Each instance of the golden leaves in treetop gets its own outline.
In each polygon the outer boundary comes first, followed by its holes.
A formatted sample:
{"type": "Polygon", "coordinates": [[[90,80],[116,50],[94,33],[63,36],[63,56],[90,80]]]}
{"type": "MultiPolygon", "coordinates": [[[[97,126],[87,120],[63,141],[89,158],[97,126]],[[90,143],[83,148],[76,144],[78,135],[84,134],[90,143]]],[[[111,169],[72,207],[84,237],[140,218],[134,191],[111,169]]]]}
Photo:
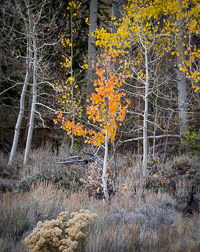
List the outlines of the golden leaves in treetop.
{"type": "Polygon", "coordinates": [[[154,41],[154,49],[158,56],[164,51],[167,52],[171,50],[171,39],[172,35],[180,36],[180,30],[177,24],[177,20],[184,19],[186,23],[184,29],[186,31],[198,34],[200,27],[200,6],[197,2],[199,1],[194,1],[192,7],[189,0],[185,0],[181,1],[181,5],[177,0],[167,1],[168,0],[161,1],[159,0],[151,1],[129,0],[127,5],[123,9],[125,14],[118,26],[116,34],[106,31],[103,27],[95,32],[96,40],[96,46],[102,47],[108,49],[110,53],[116,51],[122,55],[124,55],[124,51],[129,51],[131,44],[135,44],[141,40],[145,43],[150,44],[154,41]],[[182,11],[183,8],[187,9],[187,13],[182,11]]]}
{"type": "MultiPolygon", "coordinates": [[[[106,29],[102,28],[96,31],[94,35],[96,38],[95,44],[104,50],[101,51],[107,51],[109,55],[99,56],[105,59],[99,65],[93,63],[93,67],[96,67],[96,72],[98,79],[94,81],[95,90],[90,99],[85,100],[89,104],[87,108],[87,113],[89,118],[89,122],[93,122],[100,130],[96,131],[80,128],[80,124],[76,129],[76,134],[82,134],[86,141],[98,145],[104,141],[104,134],[106,129],[108,131],[110,140],[114,139],[117,127],[117,121],[123,121],[125,116],[125,112],[130,101],[125,99],[126,105],[122,106],[123,94],[118,91],[124,80],[130,76],[130,74],[118,75],[117,77],[112,71],[108,72],[110,61],[116,62],[118,55],[120,64],[118,71],[122,72],[129,67],[129,62],[126,66],[120,57],[128,54],[133,44],[143,43],[149,47],[153,44],[155,53],[159,56],[165,52],[169,52],[176,42],[171,40],[172,35],[180,36],[181,35],[177,20],[185,18],[182,8],[184,6],[188,8],[189,0],[183,0],[181,7],[177,0],[167,1],[168,0],[161,1],[159,0],[151,1],[129,0],[125,10],[125,15],[117,27],[117,33],[109,33],[106,29]]],[[[195,33],[199,28],[199,22],[196,24],[194,17],[200,18],[196,14],[200,12],[197,5],[187,10],[187,14],[191,23],[185,24],[185,30],[190,29],[195,33]]],[[[195,79],[194,82],[199,80],[198,72],[193,71],[190,75],[187,70],[187,62],[185,67],[181,66],[180,70],[184,71],[188,77],[195,79]]],[[[195,56],[188,48],[184,54],[192,60],[195,60],[195,56]]],[[[147,76],[141,71],[137,77],[142,80],[147,76]]],[[[137,63],[142,59],[142,53],[138,52],[137,57],[137,63]]],[[[172,55],[180,56],[179,51],[175,50],[172,55]]]]}

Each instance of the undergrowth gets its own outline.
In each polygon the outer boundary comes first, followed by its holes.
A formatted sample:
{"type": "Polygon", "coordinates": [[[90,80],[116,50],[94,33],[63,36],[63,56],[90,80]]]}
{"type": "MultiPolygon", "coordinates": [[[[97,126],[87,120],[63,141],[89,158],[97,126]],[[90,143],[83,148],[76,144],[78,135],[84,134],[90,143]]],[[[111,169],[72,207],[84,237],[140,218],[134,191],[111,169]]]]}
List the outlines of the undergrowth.
{"type": "MultiPolygon", "coordinates": [[[[184,157],[179,157],[162,164],[157,162],[152,163],[153,168],[150,168],[150,176],[148,181],[140,179],[141,160],[129,160],[129,164],[120,160],[119,163],[116,185],[117,191],[112,197],[109,205],[103,200],[97,200],[93,197],[89,197],[87,190],[83,189],[74,190],[70,187],[63,186],[59,186],[55,183],[50,183],[46,180],[41,181],[38,179],[29,185],[27,190],[14,190],[1,193],[0,210],[0,246],[2,252],[29,252],[28,246],[24,244],[24,239],[31,234],[39,221],[44,222],[48,220],[56,219],[60,212],[66,211],[70,214],[73,212],[78,212],[82,209],[86,209],[98,215],[98,219],[89,227],[88,234],[84,241],[75,251],[80,252],[129,252],[140,251],[193,252],[200,251],[200,216],[196,210],[192,215],[185,214],[181,207],[185,200],[188,196],[187,191],[193,188],[189,181],[194,181],[194,177],[190,180],[184,175],[189,173],[180,174],[181,167],[188,172],[189,168],[198,172],[198,160],[193,166],[191,160],[187,159],[186,168],[184,168],[184,157]],[[175,187],[171,192],[167,182],[170,177],[166,177],[167,174],[171,176],[171,180],[180,179],[175,182],[175,187]],[[183,179],[181,184],[180,175],[183,179]],[[185,199],[182,198],[185,192],[185,199]],[[161,183],[163,179],[165,183],[161,183]]],[[[41,169],[33,168],[34,174],[41,173],[41,169]]],[[[22,182],[24,176],[22,176],[16,183],[22,182]]],[[[7,179],[5,183],[9,183],[7,179]]]]}

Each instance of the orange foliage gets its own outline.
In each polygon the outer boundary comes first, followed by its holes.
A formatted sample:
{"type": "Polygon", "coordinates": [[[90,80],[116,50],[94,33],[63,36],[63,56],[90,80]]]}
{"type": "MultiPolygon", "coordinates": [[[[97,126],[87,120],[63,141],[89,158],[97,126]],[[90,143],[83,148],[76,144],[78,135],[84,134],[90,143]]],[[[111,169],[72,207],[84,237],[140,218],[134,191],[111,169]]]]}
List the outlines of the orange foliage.
{"type": "MultiPolygon", "coordinates": [[[[115,139],[116,133],[118,127],[125,118],[125,113],[127,108],[130,103],[130,100],[124,98],[126,93],[120,91],[124,80],[124,75],[122,79],[122,74],[117,74],[112,72],[112,68],[109,68],[111,61],[111,56],[107,55],[103,55],[103,60],[96,65],[102,65],[102,67],[96,67],[96,73],[98,77],[93,84],[95,88],[95,93],[92,93],[90,99],[85,99],[88,104],[86,109],[88,117],[88,123],[87,127],[83,127],[81,124],[63,120],[61,112],[57,115],[57,120],[62,123],[62,128],[67,131],[67,134],[71,136],[73,129],[74,135],[84,137],[86,143],[90,143],[96,146],[104,143],[105,139],[105,133],[107,130],[108,138],[112,141],[115,139]],[[88,126],[91,125],[91,127],[88,126]]],[[[126,73],[126,78],[130,75],[126,73]]]]}

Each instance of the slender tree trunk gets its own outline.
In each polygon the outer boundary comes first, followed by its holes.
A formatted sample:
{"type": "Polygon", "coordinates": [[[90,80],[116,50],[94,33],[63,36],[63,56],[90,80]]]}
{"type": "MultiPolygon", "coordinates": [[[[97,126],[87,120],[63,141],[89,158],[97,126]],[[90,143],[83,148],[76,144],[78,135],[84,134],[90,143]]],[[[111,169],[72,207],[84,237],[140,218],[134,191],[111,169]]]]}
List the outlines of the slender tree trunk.
{"type": "Polygon", "coordinates": [[[92,65],[96,59],[96,47],[94,41],[95,43],[95,37],[92,36],[92,32],[93,34],[97,28],[97,16],[98,4],[98,0],[90,0],[90,15],[89,20],[90,24],[89,29],[88,48],[88,82],[87,95],[91,96],[90,95],[90,94],[93,90],[92,79],[93,79],[95,75],[95,71],[92,65]]]}
{"type": "MultiPolygon", "coordinates": [[[[121,14],[121,9],[123,0],[113,0],[112,3],[112,15],[113,19],[115,16],[115,20],[112,21],[112,33],[118,32],[117,31],[117,26],[115,25],[114,24],[115,21],[120,19],[122,15],[121,14]]],[[[113,140],[112,145],[113,155],[115,166],[114,179],[116,179],[117,174],[118,170],[117,172],[116,159],[115,147],[115,143],[113,140]]],[[[117,66],[116,67],[117,69],[117,66]]]]}
{"type": "MultiPolygon", "coordinates": [[[[186,81],[186,77],[184,72],[179,71],[179,69],[177,69],[177,73],[178,91],[178,107],[179,111],[180,129],[180,135],[182,136],[188,129],[188,124],[187,101],[187,96],[186,81]]],[[[177,66],[182,65],[182,63],[185,59],[184,54],[185,48],[182,46],[183,40],[180,40],[177,45],[177,49],[179,53],[179,56],[177,56],[177,66]]]]}
{"type": "MultiPolygon", "coordinates": [[[[188,129],[188,119],[187,106],[188,108],[187,102],[187,98],[186,79],[185,72],[179,71],[179,66],[183,64],[181,63],[186,60],[184,55],[185,49],[183,45],[184,41],[184,35],[182,31],[184,27],[184,19],[178,19],[177,21],[178,29],[181,30],[181,38],[178,43],[177,46],[177,50],[179,53],[179,55],[177,57],[177,68],[178,66],[177,72],[178,92],[178,107],[179,111],[180,129],[180,135],[182,136],[188,129]]],[[[179,0],[180,5],[181,3],[183,1],[179,0]]]]}
{"type": "MultiPolygon", "coordinates": [[[[70,19],[71,25],[71,76],[73,79],[73,27],[72,23],[73,21],[72,19],[73,15],[71,10],[70,16],[71,15],[70,17],[71,21],[70,19]]],[[[74,80],[71,84],[71,94],[72,110],[72,120],[75,121],[75,117],[74,102],[74,80]]],[[[72,134],[71,141],[70,152],[73,157],[74,153],[74,128],[72,128],[72,134]]]]}
{"type": "Polygon", "coordinates": [[[15,157],[18,143],[20,131],[21,124],[24,114],[24,102],[27,88],[29,77],[29,71],[28,69],[26,75],[25,80],[23,86],[23,87],[20,99],[20,110],[18,116],[17,122],[15,128],[15,132],[12,146],[11,153],[9,159],[8,166],[11,166],[13,164],[15,157]]]}
{"type": "Polygon", "coordinates": [[[114,33],[117,31],[117,27],[118,26],[114,25],[115,21],[120,19],[122,15],[121,11],[122,11],[123,0],[113,0],[112,3],[112,17],[115,17],[115,20],[113,20],[112,27],[112,33],[114,33]]]}
{"type": "Polygon", "coordinates": [[[108,152],[108,134],[106,129],[105,138],[105,147],[104,156],[103,171],[102,177],[103,187],[104,195],[106,200],[109,200],[109,196],[107,186],[107,168],[108,152]]]}
{"type": "Polygon", "coordinates": [[[148,102],[149,84],[149,78],[148,61],[148,56],[147,47],[145,44],[145,69],[146,73],[145,88],[144,100],[145,106],[144,110],[143,127],[143,175],[145,178],[148,174],[147,168],[148,150],[147,130],[148,110],[148,102]]]}
{"type": "Polygon", "coordinates": [[[15,132],[12,147],[8,163],[8,166],[12,166],[13,163],[15,158],[19,139],[20,129],[22,121],[24,114],[25,107],[24,105],[26,93],[29,81],[30,75],[30,67],[31,47],[30,28],[30,22],[29,20],[28,31],[27,43],[26,68],[26,73],[22,91],[21,93],[20,102],[20,110],[18,116],[17,123],[16,121],[15,132]]]}
{"type": "Polygon", "coordinates": [[[37,92],[36,88],[37,84],[37,46],[35,34],[35,28],[34,26],[32,39],[33,41],[33,51],[34,55],[33,62],[33,78],[32,95],[32,100],[31,113],[30,117],[28,134],[26,144],[25,154],[24,159],[24,163],[22,164],[26,165],[27,163],[30,151],[31,144],[32,140],[33,130],[34,124],[35,110],[37,98],[37,92]]]}
{"type": "Polygon", "coordinates": [[[155,114],[154,121],[154,126],[153,137],[154,135],[153,142],[153,150],[152,154],[154,159],[155,157],[155,151],[156,137],[155,139],[157,127],[158,122],[157,118],[158,120],[158,105],[157,107],[158,103],[157,105],[158,99],[158,87],[157,85],[156,97],[154,105],[154,116],[155,114]]]}

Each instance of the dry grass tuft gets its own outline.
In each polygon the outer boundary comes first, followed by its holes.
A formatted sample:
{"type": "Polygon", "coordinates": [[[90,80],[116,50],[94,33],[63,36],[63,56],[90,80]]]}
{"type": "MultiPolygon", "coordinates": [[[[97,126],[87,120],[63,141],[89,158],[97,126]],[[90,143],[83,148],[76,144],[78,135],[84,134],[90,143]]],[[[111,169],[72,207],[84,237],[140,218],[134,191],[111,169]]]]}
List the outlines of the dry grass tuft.
{"type": "Polygon", "coordinates": [[[38,220],[42,220],[54,218],[57,214],[65,208],[65,194],[62,190],[58,190],[52,185],[47,185],[43,183],[38,183],[32,186],[30,191],[26,193],[21,193],[15,194],[8,192],[2,195],[2,199],[0,203],[0,235],[4,237],[9,237],[15,241],[19,240],[24,233],[28,230],[33,227],[38,220]]]}

